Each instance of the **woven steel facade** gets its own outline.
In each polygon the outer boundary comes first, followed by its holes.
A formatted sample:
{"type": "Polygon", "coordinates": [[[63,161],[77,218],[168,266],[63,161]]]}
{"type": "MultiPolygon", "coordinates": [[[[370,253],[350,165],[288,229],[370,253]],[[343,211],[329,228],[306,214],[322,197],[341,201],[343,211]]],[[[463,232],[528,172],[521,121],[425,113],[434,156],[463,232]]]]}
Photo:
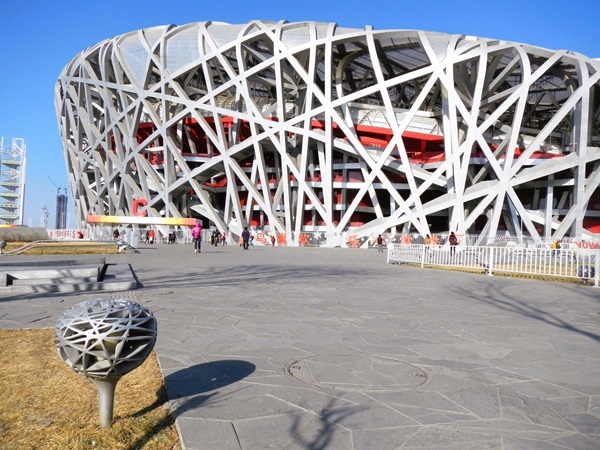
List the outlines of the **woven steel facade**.
{"type": "MultiPolygon", "coordinates": [[[[303,232],[317,232],[325,236],[322,245],[345,245],[340,235],[369,236],[387,231],[425,234],[449,231],[487,236],[526,233],[535,238],[585,237],[600,218],[600,196],[596,193],[600,178],[600,62],[569,51],[552,51],[527,45],[474,37],[405,30],[346,29],[331,23],[253,22],[241,25],[208,22],[144,29],[110,39],[83,51],[66,66],[56,85],[55,103],[78,221],[82,227],[89,214],[178,218],[197,217],[205,225],[236,234],[245,226],[287,236],[287,245],[297,245],[303,232]]],[[[169,227],[157,227],[166,235],[169,227]]]]}

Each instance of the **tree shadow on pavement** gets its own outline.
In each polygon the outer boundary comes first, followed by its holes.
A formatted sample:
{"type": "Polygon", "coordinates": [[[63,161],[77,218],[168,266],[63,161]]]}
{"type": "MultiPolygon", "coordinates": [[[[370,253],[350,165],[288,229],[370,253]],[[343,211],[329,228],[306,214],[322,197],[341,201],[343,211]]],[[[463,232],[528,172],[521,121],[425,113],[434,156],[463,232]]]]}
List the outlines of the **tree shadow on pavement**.
{"type": "MultiPolygon", "coordinates": [[[[457,288],[456,291],[465,298],[473,299],[492,306],[501,310],[518,314],[522,316],[546,323],[552,326],[577,333],[590,338],[596,341],[600,342],[600,335],[581,328],[569,322],[555,313],[541,307],[544,304],[532,299],[522,299],[512,296],[497,285],[489,285],[484,288],[485,295],[481,296],[474,295],[472,290],[465,288],[457,288]]],[[[550,301],[561,298],[558,291],[561,289],[569,289],[569,285],[564,285],[556,284],[556,291],[550,301]]],[[[585,294],[589,295],[590,299],[597,301],[597,295],[594,291],[585,294]]],[[[595,314],[595,311],[590,310],[590,314],[595,314]]]]}
{"type": "Polygon", "coordinates": [[[296,417],[290,428],[289,434],[293,439],[293,444],[309,450],[323,450],[329,448],[332,442],[336,428],[345,429],[342,425],[337,424],[341,422],[347,421],[350,416],[363,412],[367,408],[364,406],[355,405],[351,407],[347,407],[335,408],[335,399],[332,399],[317,415],[319,426],[316,434],[313,429],[307,435],[313,438],[309,440],[303,436],[303,429],[300,418],[296,417]]]}
{"type": "Polygon", "coordinates": [[[337,280],[346,284],[353,279],[359,280],[376,274],[376,272],[365,268],[351,269],[319,265],[289,267],[278,265],[264,265],[242,266],[236,268],[234,274],[230,271],[225,271],[212,267],[201,268],[197,270],[173,273],[144,280],[143,288],[177,288],[211,286],[213,287],[249,284],[284,284],[296,281],[321,281],[326,280],[333,283],[337,280]]]}

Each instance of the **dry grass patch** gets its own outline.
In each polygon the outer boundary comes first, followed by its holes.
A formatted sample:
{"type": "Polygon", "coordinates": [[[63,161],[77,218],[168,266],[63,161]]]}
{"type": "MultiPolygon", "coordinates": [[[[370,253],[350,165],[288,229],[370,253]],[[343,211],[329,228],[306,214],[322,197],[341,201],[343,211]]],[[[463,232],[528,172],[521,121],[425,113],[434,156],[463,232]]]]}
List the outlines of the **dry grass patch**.
{"type": "MultiPolygon", "coordinates": [[[[20,255],[61,255],[84,254],[117,254],[117,245],[113,242],[99,242],[82,240],[82,241],[67,242],[55,241],[57,242],[31,243],[33,245],[20,255]]],[[[9,252],[20,249],[29,243],[23,242],[9,242],[3,252],[9,252]]]]}
{"type": "Polygon", "coordinates": [[[145,449],[168,450],[181,449],[174,423],[166,406],[167,398],[157,360],[153,353],[144,364],[120,380],[115,393],[114,420],[111,426],[103,429],[99,427],[98,397],[95,384],[89,380],[76,374],[60,359],[54,346],[53,329],[32,330],[0,330],[0,448],[4,450],[29,449],[104,449],[108,450],[129,449],[145,449]]]}

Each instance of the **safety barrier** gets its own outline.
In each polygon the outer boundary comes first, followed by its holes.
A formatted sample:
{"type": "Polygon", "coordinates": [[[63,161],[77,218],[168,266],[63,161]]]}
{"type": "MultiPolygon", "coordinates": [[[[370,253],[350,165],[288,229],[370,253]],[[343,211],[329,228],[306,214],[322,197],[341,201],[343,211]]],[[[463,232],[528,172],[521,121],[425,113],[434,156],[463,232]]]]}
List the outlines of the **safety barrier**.
{"type": "Polygon", "coordinates": [[[596,288],[599,283],[599,277],[600,249],[553,249],[533,247],[460,246],[435,246],[419,244],[408,245],[398,244],[392,244],[388,246],[387,263],[404,263],[417,264],[421,266],[446,266],[473,269],[481,269],[491,276],[496,272],[502,272],[537,275],[561,278],[578,278],[586,281],[592,279],[596,288]]]}

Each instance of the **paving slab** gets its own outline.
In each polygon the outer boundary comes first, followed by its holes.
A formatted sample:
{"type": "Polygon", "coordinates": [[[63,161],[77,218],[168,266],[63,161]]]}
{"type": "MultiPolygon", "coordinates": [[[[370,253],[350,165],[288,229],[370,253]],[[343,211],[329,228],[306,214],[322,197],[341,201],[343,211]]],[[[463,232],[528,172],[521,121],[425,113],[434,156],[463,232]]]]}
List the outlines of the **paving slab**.
{"type": "Polygon", "coordinates": [[[136,290],[18,295],[0,295],[0,328],[53,327],[65,308],[96,297],[130,298],[152,309],[158,320],[159,335],[156,350],[184,449],[453,449],[600,448],[600,290],[589,286],[385,264],[386,255],[373,250],[253,247],[246,251],[236,246],[214,247],[205,245],[201,254],[194,254],[191,245],[141,245],[136,253],[107,256],[107,263],[131,265],[140,287],[136,290]]]}

